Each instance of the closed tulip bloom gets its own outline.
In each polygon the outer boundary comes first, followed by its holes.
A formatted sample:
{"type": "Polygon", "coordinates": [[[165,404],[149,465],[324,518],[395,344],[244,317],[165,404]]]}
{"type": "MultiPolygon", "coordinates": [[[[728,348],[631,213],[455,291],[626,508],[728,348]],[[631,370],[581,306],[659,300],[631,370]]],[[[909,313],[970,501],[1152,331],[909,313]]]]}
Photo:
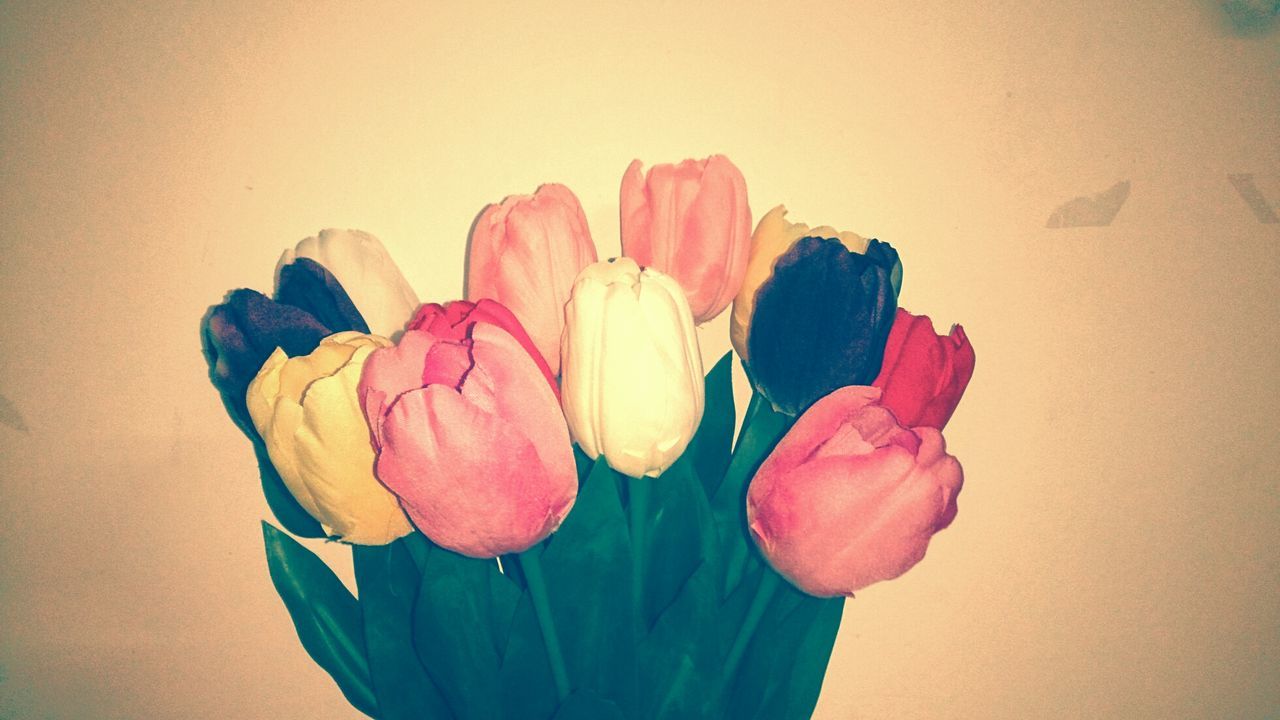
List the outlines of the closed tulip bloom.
{"type": "Polygon", "coordinates": [[[721,154],[701,160],[688,159],[678,164],[659,164],[643,174],[641,161],[634,160],[623,175],[620,194],[622,251],[643,267],[654,267],[674,278],[685,291],[695,322],[700,324],[717,316],[732,302],[743,281],[750,246],[751,218],[745,181],[737,167],[721,154]]]}
{"type": "MultiPolygon", "coordinates": [[[[792,223],[786,220],[787,209],[780,205],[768,212],[759,222],[752,236],[749,258],[743,282],[734,301],[730,329],[731,343],[744,362],[750,360],[747,342],[757,291],[772,276],[776,261],[803,237],[835,238],[849,251],[855,253],[866,253],[870,241],[852,232],[840,231],[828,226],[810,227],[803,223],[792,223]]],[[[895,296],[901,286],[902,271],[900,263],[889,272],[895,296]]]]}
{"type": "Polygon", "coordinates": [[[558,399],[559,389],[554,375],[543,356],[518,320],[510,310],[494,300],[482,299],[476,302],[462,300],[449,302],[443,305],[431,303],[422,306],[408,325],[407,330],[424,330],[441,339],[458,341],[470,338],[476,323],[484,323],[494,325],[508,332],[526,351],[537,365],[558,399]]]}
{"type": "Polygon", "coordinates": [[[299,258],[311,258],[331,272],[348,294],[372,333],[391,338],[397,337],[420,304],[418,298],[380,241],[371,234],[357,230],[325,229],[316,236],[303,239],[294,249],[285,251],[280,260],[282,267],[299,258]]]}
{"type": "Polygon", "coordinates": [[[591,459],[603,455],[613,469],[633,477],[658,476],[681,456],[698,426],[703,412],[703,378],[700,354],[691,313],[683,291],[673,279],[652,268],[641,269],[632,259],[624,257],[591,265],[579,275],[566,311],[566,326],[563,341],[562,405],[574,439],[591,459]]]}
{"type": "Polygon", "coordinates": [[[581,205],[575,195],[564,185],[548,184],[540,187],[533,195],[511,196],[498,205],[489,205],[476,221],[470,243],[465,297],[472,301],[489,298],[508,308],[519,319],[555,376],[560,372],[559,344],[564,320],[564,310],[573,281],[582,268],[596,261],[596,252],[581,205]]]}
{"type": "Polygon", "coordinates": [[[252,423],[245,405],[245,394],[250,383],[276,348],[280,348],[289,356],[306,355],[314,350],[323,338],[339,331],[350,330],[367,331],[367,327],[340,284],[320,265],[308,259],[300,259],[281,268],[275,300],[249,288],[231,291],[224,302],[212,308],[202,323],[202,332],[212,382],[222,395],[234,420],[253,436],[252,423]]]}
{"type": "Polygon", "coordinates": [[[576,468],[566,425],[546,376],[517,338],[494,323],[475,322],[466,338],[441,337],[428,330],[406,330],[397,346],[376,351],[369,360],[359,391],[376,450],[376,476],[398,496],[414,524],[437,544],[467,556],[483,558],[524,551],[552,533],[571,509],[577,494],[576,468]]]}
{"type": "Polygon", "coordinates": [[[950,525],[957,512],[956,499],[963,482],[962,468],[954,457],[946,454],[943,436],[934,428],[903,429],[888,410],[878,404],[879,389],[855,386],[842,388],[818,401],[804,413],[763,463],[750,484],[747,497],[748,526],[755,542],[774,569],[803,591],[816,596],[849,596],[868,585],[900,576],[923,558],[932,535],[950,525]]]}
{"type": "Polygon", "coordinates": [[[250,416],[264,441],[271,460],[284,483],[302,507],[318,521],[330,535],[345,542],[364,545],[384,545],[410,532],[412,528],[395,498],[373,475],[374,454],[369,442],[369,434],[356,393],[364,363],[373,350],[391,344],[381,337],[344,331],[325,338],[311,354],[290,358],[279,348],[268,359],[247,390],[246,400],[250,416]]]}
{"type": "Polygon", "coordinates": [[[955,324],[947,336],[937,335],[928,316],[916,316],[899,307],[887,340],[881,370],[873,385],[882,390],[881,404],[893,412],[899,423],[905,426],[926,426],[942,430],[953,413],[974,371],[975,359],[974,351],[962,327],[955,324]]]}
{"type": "Polygon", "coordinates": [[[755,293],[746,340],[746,369],[756,389],[780,412],[796,416],[819,398],[842,386],[870,384],[879,372],[886,339],[893,323],[897,292],[891,279],[898,265],[896,252],[888,245],[871,239],[863,252],[852,251],[838,238],[804,237],[796,241],[773,263],[772,272],[755,293]]]}

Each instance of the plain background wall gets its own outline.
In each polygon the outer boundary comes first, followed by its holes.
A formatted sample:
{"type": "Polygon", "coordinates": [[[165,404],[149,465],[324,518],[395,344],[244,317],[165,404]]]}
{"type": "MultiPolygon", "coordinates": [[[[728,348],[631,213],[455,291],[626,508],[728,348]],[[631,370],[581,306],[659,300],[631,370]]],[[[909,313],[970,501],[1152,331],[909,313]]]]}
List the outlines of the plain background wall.
{"type": "MultiPolygon", "coordinates": [[[[755,217],[784,202],[796,220],[833,225],[893,242],[905,261],[904,307],[965,326],[977,349],[977,373],[946,437],[967,471],[959,516],[915,570],[849,601],[817,718],[1263,718],[1280,716],[1280,488],[1278,484],[1280,225],[1262,223],[1226,178],[1246,172],[1280,213],[1280,30],[1233,27],[1214,2],[752,3],[498,4],[0,3],[0,655],[0,718],[356,718],[326,675],[307,658],[268,579],[257,521],[266,514],[248,444],[225,416],[199,353],[198,319],[233,286],[268,289],[280,250],[324,227],[359,227],[381,237],[425,302],[459,295],[467,228],[484,204],[558,180],[580,195],[602,256],[617,254],[617,184],[633,156],[652,163],[724,152],[745,172],[755,217]],[[1132,193],[1109,227],[1045,228],[1058,205],[1129,180],[1132,193]]],[[[709,360],[728,349],[724,317],[700,332],[709,360]]]]}

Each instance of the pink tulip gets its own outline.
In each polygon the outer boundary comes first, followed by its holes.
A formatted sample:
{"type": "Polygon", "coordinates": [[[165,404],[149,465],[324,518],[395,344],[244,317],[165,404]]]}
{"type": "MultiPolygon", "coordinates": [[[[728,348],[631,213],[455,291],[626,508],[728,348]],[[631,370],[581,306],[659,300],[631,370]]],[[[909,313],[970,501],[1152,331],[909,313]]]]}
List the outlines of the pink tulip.
{"type": "Polygon", "coordinates": [[[470,241],[466,293],[467,300],[492,299],[509,308],[527,330],[554,375],[560,372],[559,346],[564,322],[564,311],[574,279],[582,268],[596,261],[596,252],[581,205],[575,195],[563,184],[542,185],[533,195],[510,196],[499,205],[488,205],[476,221],[470,241]]]}
{"type": "Polygon", "coordinates": [[[535,362],[559,399],[559,390],[555,377],[543,356],[512,312],[500,303],[487,299],[476,302],[462,300],[449,302],[443,305],[432,303],[422,305],[408,325],[407,330],[426,330],[439,339],[459,341],[470,338],[474,327],[478,322],[495,325],[511,334],[535,362]]]}
{"type": "Polygon", "coordinates": [[[808,408],[757,471],[747,496],[748,521],[753,539],[775,569],[803,591],[818,596],[850,595],[868,585],[900,576],[924,557],[931,535],[948,526],[957,512],[956,498],[964,479],[958,460],[946,454],[943,436],[933,427],[905,428],[898,425],[892,413],[877,403],[881,392],[874,387],[848,386],[832,392],[808,408]]]}
{"type": "Polygon", "coordinates": [[[881,404],[893,412],[899,423],[905,426],[925,426],[943,429],[953,413],[974,371],[975,359],[974,351],[962,327],[954,325],[947,337],[936,334],[929,316],[915,316],[900,307],[886,341],[882,367],[873,385],[882,389],[881,404]]]}
{"type": "Polygon", "coordinates": [[[732,302],[744,280],[751,240],[751,217],[745,181],[740,171],[725,156],[715,155],[701,161],[685,160],[677,165],[665,164],[655,165],[644,176],[640,160],[633,161],[624,174],[621,186],[621,238],[623,253],[643,267],[651,266],[675,278],[684,289],[696,322],[701,324],[717,316],[732,302]]]}
{"type": "MultiPolygon", "coordinates": [[[[486,558],[526,550],[555,531],[574,503],[577,491],[576,470],[567,427],[547,378],[515,335],[494,324],[476,322],[464,338],[441,337],[429,330],[406,330],[397,346],[373,352],[366,363],[358,391],[376,451],[375,474],[398,498],[413,523],[437,544],[471,557],[486,558]]],[[[442,335],[456,334],[451,327],[442,335]]]]}

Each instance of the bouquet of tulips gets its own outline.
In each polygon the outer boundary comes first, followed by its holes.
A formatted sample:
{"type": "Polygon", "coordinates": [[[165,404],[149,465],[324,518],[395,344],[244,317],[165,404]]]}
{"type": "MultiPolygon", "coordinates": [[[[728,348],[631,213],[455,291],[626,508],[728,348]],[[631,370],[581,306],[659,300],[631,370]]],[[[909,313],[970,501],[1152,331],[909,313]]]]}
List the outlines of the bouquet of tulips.
{"type": "Polygon", "coordinates": [[[873,583],[897,577],[923,558],[932,535],[952,522],[963,475],[940,435],[973,372],[974,353],[961,328],[936,336],[930,320],[897,307],[903,269],[893,246],[846,232],[788,222],[781,206],[762,217],[752,233],[745,180],[729,159],[627,168],[621,184],[621,256],[599,262],[580,203],[566,187],[551,184],[484,209],[470,238],[465,300],[422,305],[377,239],[363,232],[328,230],[282,256],[274,298],[246,289],[234,290],[205,316],[203,329],[212,382],[257,453],[265,496],[280,527],[263,522],[268,568],[305,648],[360,712],[382,719],[807,718],[816,703],[846,597],[873,583]],[[696,328],[732,304],[731,342],[753,387],[737,439],[729,352],[704,376],[696,328]],[[325,538],[351,547],[357,594],[296,538],[325,538]]]}

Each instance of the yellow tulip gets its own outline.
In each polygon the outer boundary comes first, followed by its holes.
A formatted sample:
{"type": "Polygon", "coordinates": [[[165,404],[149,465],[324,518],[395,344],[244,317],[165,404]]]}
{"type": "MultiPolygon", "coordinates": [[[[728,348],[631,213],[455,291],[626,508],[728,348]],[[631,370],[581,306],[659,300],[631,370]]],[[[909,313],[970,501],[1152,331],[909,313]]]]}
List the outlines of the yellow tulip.
{"type": "Polygon", "coordinates": [[[357,397],[357,387],[365,360],[374,349],[391,346],[391,342],[381,337],[354,332],[341,332],[325,338],[311,354],[290,358],[278,347],[250,384],[245,398],[249,413],[282,480],[301,505],[335,538],[357,545],[383,545],[407,534],[413,529],[395,497],[373,476],[374,454],[366,422],[357,397]]]}

